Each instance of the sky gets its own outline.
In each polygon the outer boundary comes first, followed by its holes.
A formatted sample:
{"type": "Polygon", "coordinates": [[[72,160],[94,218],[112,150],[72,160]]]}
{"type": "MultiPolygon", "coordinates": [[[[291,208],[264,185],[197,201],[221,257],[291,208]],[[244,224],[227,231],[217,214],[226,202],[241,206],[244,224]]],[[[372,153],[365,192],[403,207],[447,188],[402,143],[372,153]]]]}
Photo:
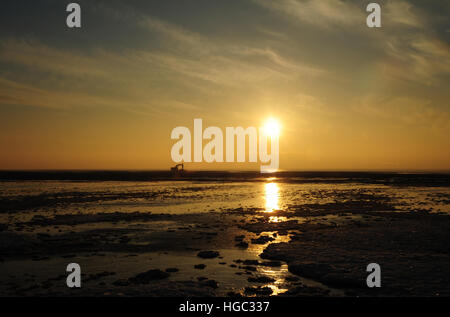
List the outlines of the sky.
{"type": "MultiPolygon", "coordinates": [[[[208,0],[180,1],[116,0],[80,1],[82,26],[79,30],[66,27],[66,6],[71,1],[43,1],[7,0],[0,4],[0,169],[101,169],[150,170],[168,169],[173,164],[170,152],[175,141],[170,138],[171,130],[179,126],[193,127],[194,118],[202,118],[204,127],[259,127],[269,117],[276,118],[282,126],[280,138],[280,170],[450,170],[450,8],[449,0],[392,0],[378,1],[382,8],[382,28],[367,28],[366,23],[368,1],[320,0],[208,0]]],[[[260,163],[189,163],[187,169],[259,169],[260,163]]]]}

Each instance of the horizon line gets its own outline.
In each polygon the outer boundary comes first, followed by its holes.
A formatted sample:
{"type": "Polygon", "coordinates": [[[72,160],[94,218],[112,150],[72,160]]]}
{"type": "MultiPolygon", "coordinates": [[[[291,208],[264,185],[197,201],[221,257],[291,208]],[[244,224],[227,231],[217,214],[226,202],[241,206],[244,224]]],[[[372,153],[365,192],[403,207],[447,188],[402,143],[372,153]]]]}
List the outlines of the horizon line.
{"type": "MultiPolygon", "coordinates": [[[[212,170],[204,169],[190,169],[186,172],[199,173],[203,172],[210,173],[258,173],[262,175],[267,175],[281,173],[419,173],[450,173],[450,169],[352,169],[330,169],[290,170],[280,170],[270,173],[262,173],[258,170],[224,170],[210,169],[212,170]]],[[[46,169],[0,169],[0,173],[17,172],[131,172],[142,172],[165,172],[170,173],[170,169],[46,169]]]]}

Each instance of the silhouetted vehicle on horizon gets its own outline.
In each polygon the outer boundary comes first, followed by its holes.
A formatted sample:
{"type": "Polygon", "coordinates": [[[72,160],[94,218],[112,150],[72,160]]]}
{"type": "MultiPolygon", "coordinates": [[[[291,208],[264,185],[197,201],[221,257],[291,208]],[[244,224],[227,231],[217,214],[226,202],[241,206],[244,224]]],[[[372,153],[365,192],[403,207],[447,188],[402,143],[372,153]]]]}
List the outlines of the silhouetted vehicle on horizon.
{"type": "Polygon", "coordinates": [[[180,163],[182,164],[177,164],[177,165],[171,168],[171,172],[172,176],[176,176],[175,177],[184,175],[185,173],[184,167],[184,163],[180,163]]]}

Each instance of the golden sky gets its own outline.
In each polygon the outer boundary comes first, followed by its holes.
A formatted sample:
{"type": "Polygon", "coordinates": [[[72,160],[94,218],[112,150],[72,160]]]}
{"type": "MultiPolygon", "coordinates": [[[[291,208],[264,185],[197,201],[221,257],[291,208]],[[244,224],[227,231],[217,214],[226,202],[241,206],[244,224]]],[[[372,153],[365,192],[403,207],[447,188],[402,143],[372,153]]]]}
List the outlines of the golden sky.
{"type": "MultiPolygon", "coordinates": [[[[171,130],[178,126],[193,127],[194,118],[202,118],[204,126],[244,126],[260,126],[269,117],[276,117],[282,125],[280,140],[280,168],[284,170],[450,170],[450,44],[449,1],[379,1],[382,7],[382,28],[367,28],[365,6],[372,1],[314,0],[166,1],[78,1],[82,9],[82,29],[68,29],[65,24],[67,14],[61,1],[3,1],[0,20],[0,169],[168,169],[172,164],[170,150],[175,141],[170,139],[171,130]]],[[[260,164],[202,164],[189,164],[190,169],[259,169],[260,164]]]]}

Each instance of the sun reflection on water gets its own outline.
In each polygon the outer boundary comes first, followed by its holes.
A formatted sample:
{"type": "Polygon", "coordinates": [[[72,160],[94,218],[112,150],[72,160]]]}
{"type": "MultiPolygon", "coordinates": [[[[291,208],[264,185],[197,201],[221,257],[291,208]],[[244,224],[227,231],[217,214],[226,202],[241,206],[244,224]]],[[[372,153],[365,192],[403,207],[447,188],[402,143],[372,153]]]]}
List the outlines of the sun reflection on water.
{"type": "Polygon", "coordinates": [[[272,182],[270,183],[266,183],[265,186],[265,212],[272,212],[276,210],[279,210],[279,187],[277,183],[272,182]]]}
{"type": "MultiPolygon", "coordinates": [[[[289,275],[288,268],[287,264],[284,263],[280,266],[258,266],[257,271],[258,275],[265,276],[272,278],[274,281],[269,283],[260,285],[262,287],[267,287],[271,288],[273,293],[270,295],[278,295],[288,290],[285,285],[286,281],[285,278],[289,275]]],[[[275,240],[264,244],[251,244],[247,250],[247,251],[253,255],[249,258],[256,258],[260,259],[261,253],[266,249],[269,244],[274,243],[286,243],[290,241],[290,235],[280,235],[275,231],[269,231],[267,232],[262,232],[261,235],[266,236],[270,236],[275,238],[275,240]]]]}

